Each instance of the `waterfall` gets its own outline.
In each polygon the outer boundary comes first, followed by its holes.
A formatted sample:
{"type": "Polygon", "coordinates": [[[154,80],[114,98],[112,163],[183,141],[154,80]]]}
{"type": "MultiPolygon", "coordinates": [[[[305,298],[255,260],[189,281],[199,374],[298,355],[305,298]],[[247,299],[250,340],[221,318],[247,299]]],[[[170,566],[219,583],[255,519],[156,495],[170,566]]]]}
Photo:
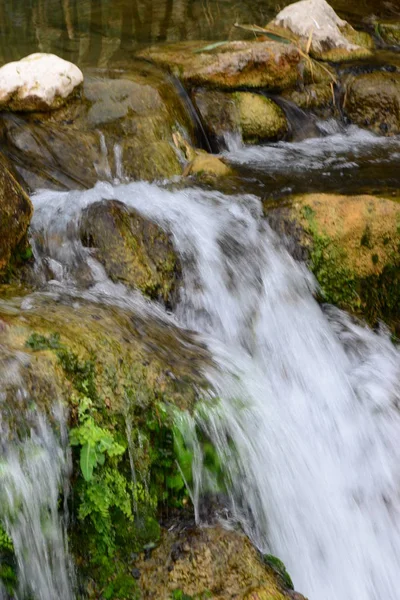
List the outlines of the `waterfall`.
{"type": "MultiPolygon", "coordinates": [[[[35,247],[38,265],[51,265],[52,289],[67,290],[72,281],[75,293],[89,293],[101,301],[130,303],[130,291],[111,283],[79,241],[78,229],[81,210],[102,198],[119,200],[170,231],[182,260],[184,285],[174,317],[181,326],[198,332],[213,356],[214,365],[206,374],[219,399],[194,417],[215,445],[225,468],[229,512],[242,526],[260,550],[274,553],[285,562],[296,586],[312,600],[396,600],[400,567],[400,447],[397,436],[400,432],[400,354],[385,330],[375,333],[337,309],[319,307],[313,296],[315,281],[304,265],[294,262],[263,219],[261,204],[254,196],[232,196],[197,189],[169,190],[152,184],[137,183],[115,186],[103,183],[86,192],[42,192],[33,197],[35,212],[32,224],[32,237],[41,237],[41,248],[35,247]],[[91,290],[78,292],[79,282],[74,277],[84,262],[94,275],[91,290]]],[[[196,460],[194,478],[198,488],[193,501],[201,503],[203,478],[201,460],[196,460]]]]}
{"type": "MultiPolygon", "coordinates": [[[[55,428],[59,431],[57,435],[46,418],[30,405],[31,400],[19,375],[19,363],[23,357],[0,362],[1,385],[0,390],[0,523],[12,541],[17,567],[18,587],[15,599],[31,598],[35,600],[73,600],[73,570],[68,554],[66,534],[66,503],[71,465],[67,444],[66,426],[62,409],[56,405],[51,416],[55,428]],[[64,492],[65,505],[63,519],[59,514],[59,492],[64,492]],[[12,404],[14,412],[11,425],[8,424],[11,400],[10,389],[14,395],[12,404]]],[[[0,584],[0,599],[7,598],[4,588],[0,584]]]]}

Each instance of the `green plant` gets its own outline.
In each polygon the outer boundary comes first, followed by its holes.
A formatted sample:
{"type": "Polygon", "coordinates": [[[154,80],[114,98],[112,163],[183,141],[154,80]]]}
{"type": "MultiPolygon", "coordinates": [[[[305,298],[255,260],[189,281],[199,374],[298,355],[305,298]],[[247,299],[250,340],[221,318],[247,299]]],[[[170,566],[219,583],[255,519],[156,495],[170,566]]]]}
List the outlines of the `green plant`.
{"type": "Polygon", "coordinates": [[[75,399],[78,404],[78,426],[70,430],[70,444],[80,448],[80,469],[84,481],[79,485],[80,503],[78,514],[82,521],[89,518],[99,537],[102,547],[111,553],[115,550],[115,532],[112,511],[116,509],[120,511],[128,521],[133,521],[132,506],[132,482],[128,481],[125,475],[117,469],[122,456],[126,451],[126,447],[116,441],[115,437],[111,432],[95,423],[92,402],[86,395],[75,399]]]}

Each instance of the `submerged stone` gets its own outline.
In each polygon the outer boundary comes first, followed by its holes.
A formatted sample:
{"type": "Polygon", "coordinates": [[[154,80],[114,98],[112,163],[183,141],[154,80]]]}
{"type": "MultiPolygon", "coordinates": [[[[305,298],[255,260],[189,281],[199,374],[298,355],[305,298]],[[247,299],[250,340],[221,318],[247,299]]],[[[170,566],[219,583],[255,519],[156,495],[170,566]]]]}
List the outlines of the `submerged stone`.
{"type": "Polygon", "coordinates": [[[81,237],[83,244],[93,249],[94,255],[104,266],[108,276],[115,282],[121,282],[131,287],[138,289],[150,298],[161,301],[170,305],[175,303],[178,290],[180,271],[180,264],[169,237],[158,225],[147,220],[134,210],[126,207],[123,203],[113,200],[105,200],[90,205],[83,213],[81,221],[81,237]]]}
{"type": "Polygon", "coordinates": [[[53,110],[63,105],[83,81],[83,74],[77,66],[52,54],[35,53],[16,62],[9,63],[0,68],[0,110],[21,111],[44,111],[53,110]]]}
{"type": "Polygon", "coordinates": [[[33,210],[31,202],[27,195],[11,173],[8,167],[7,162],[4,158],[0,156],[0,279],[5,274],[11,258],[18,262],[18,253],[25,252],[27,245],[27,241],[26,236],[33,210]]]}
{"type": "Polygon", "coordinates": [[[371,37],[366,33],[356,31],[345,21],[340,18],[325,0],[301,0],[284,8],[266,28],[290,37],[304,47],[310,42],[310,53],[314,58],[336,62],[362,58],[370,55],[373,44],[371,37]]]}
{"type": "Polygon", "coordinates": [[[379,134],[392,135],[400,133],[400,73],[380,72],[367,73],[348,77],[345,83],[346,94],[343,109],[350,120],[360,126],[369,128],[379,134]]]}
{"type": "Polygon", "coordinates": [[[216,45],[210,44],[205,41],[197,41],[155,46],[142,51],[137,55],[168,69],[180,78],[186,84],[192,86],[208,86],[229,89],[252,88],[264,88],[272,90],[279,90],[294,86],[300,77],[298,66],[301,59],[300,53],[293,45],[269,41],[234,41],[216,45]]]}

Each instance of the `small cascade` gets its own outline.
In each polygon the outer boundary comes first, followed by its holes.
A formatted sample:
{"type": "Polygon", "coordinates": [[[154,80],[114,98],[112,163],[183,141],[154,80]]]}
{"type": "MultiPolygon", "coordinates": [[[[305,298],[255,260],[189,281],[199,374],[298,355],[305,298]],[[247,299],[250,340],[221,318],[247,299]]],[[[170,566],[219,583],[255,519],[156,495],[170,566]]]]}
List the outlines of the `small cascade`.
{"type": "MultiPolygon", "coordinates": [[[[200,519],[203,499],[218,489],[204,466],[201,443],[196,440],[197,431],[203,431],[216,449],[224,472],[225,492],[230,518],[239,522],[259,549],[284,559],[297,587],[313,600],[379,600],[397,600],[398,574],[400,567],[400,507],[398,499],[400,451],[397,441],[400,430],[400,354],[385,331],[377,334],[337,310],[322,310],[313,297],[315,282],[305,267],[291,258],[263,219],[261,203],[253,196],[227,196],[220,193],[196,189],[171,191],[145,182],[123,185],[98,184],[92,191],[63,193],[45,192],[34,196],[35,213],[32,224],[32,236],[44,239],[40,250],[69,269],[70,281],[77,283],[76,275],[83,261],[93,273],[94,261],[82,249],[77,234],[81,210],[103,198],[119,200],[170,231],[183,263],[184,288],[174,317],[182,327],[197,331],[212,354],[215,366],[205,373],[219,398],[202,408],[186,428],[186,440],[194,450],[192,497],[200,519]],[[51,242],[55,236],[64,242],[55,248],[51,242]]],[[[124,286],[109,283],[99,267],[90,290],[75,288],[75,294],[88,294],[113,304],[132,298],[124,286]]],[[[162,316],[162,308],[147,304],[148,309],[162,316]]]]}
{"type": "MultiPolygon", "coordinates": [[[[55,427],[50,426],[49,421],[31,405],[31,399],[25,390],[18,370],[24,356],[8,357],[0,359],[1,386],[0,391],[0,523],[11,540],[17,568],[18,589],[16,598],[23,600],[27,598],[34,600],[74,600],[74,572],[68,553],[66,531],[68,513],[66,504],[71,466],[66,427],[62,408],[56,406],[51,417],[55,427]],[[61,517],[59,504],[60,492],[65,500],[61,517]],[[10,406],[14,408],[14,413],[10,412],[10,406]]],[[[0,600],[8,598],[4,587],[0,587],[0,600]]]]}

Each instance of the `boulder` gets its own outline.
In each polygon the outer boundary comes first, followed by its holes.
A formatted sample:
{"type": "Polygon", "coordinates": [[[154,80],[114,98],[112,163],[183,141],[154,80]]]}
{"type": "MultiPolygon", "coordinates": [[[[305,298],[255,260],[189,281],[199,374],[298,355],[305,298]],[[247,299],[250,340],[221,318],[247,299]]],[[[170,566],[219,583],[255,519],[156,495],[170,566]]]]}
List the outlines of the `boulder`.
{"type": "Polygon", "coordinates": [[[180,269],[180,264],[168,235],[157,225],[147,220],[134,210],[126,207],[123,203],[113,200],[106,200],[92,204],[84,211],[81,221],[81,238],[84,245],[93,249],[94,257],[103,264],[108,275],[113,282],[122,282],[130,287],[139,289],[142,293],[149,297],[171,305],[177,297],[180,269]]]}
{"type": "Polygon", "coordinates": [[[9,63],[0,68],[0,110],[21,111],[51,111],[65,104],[68,99],[83,82],[83,74],[77,66],[52,54],[35,53],[16,62],[9,63]]]}
{"type": "Polygon", "coordinates": [[[295,597],[299,600],[306,600],[300,594],[293,596],[293,592],[287,589],[284,582],[275,571],[262,562],[260,555],[243,534],[216,527],[203,529],[193,528],[186,528],[182,531],[164,531],[160,544],[153,552],[151,558],[139,561],[140,585],[144,597],[149,599],[168,600],[173,597],[188,598],[201,598],[209,597],[215,600],[226,600],[234,598],[238,600],[284,600],[295,597]]]}
{"type": "Polygon", "coordinates": [[[208,86],[229,89],[252,88],[262,88],[277,91],[294,86],[300,77],[298,66],[301,59],[300,53],[293,45],[269,41],[235,41],[211,45],[205,41],[197,42],[182,42],[174,44],[154,46],[141,51],[138,56],[168,69],[182,80],[188,86],[208,86]]]}
{"type": "Polygon", "coordinates": [[[370,129],[380,134],[392,135],[400,133],[400,73],[383,72],[381,71],[353,76],[349,76],[345,82],[344,112],[353,123],[370,129]]]}
{"type": "Polygon", "coordinates": [[[331,6],[324,0],[301,0],[284,8],[267,27],[267,28],[300,44],[304,50],[310,41],[310,54],[315,58],[328,61],[339,62],[363,58],[370,55],[373,44],[372,38],[367,33],[355,31],[346,21],[340,19],[331,6]]]}
{"type": "Polygon", "coordinates": [[[192,95],[209,135],[220,142],[226,134],[235,133],[241,133],[244,142],[255,143],[260,141],[281,139],[288,132],[288,126],[284,112],[274,101],[262,95],[249,92],[236,92],[230,93],[213,90],[199,89],[192,95]]]}
{"type": "Polygon", "coordinates": [[[128,72],[113,71],[91,72],[86,76],[81,98],[76,98],[56,111],[19,114],[5,113],[0,114],[0,139],[5,152],[11,157],[21,176],[32,191],[40,187],[67,189],[92,187],[98,180],[112,180],[139,179],[155,180],[180,175],[186,160],[174,143],[174,135],[178,130],[190,146],[194,141],[194,126],[183,102],[173,84],[169,82],[153,67],[141,64],[135,70],[128,72]]]}
{"type": "Polygon", "coordinates": [[[33,208],[30,199],[11,173],[4,158],[0,156],[0,278],[4,275],[11,259],[18,262],[18,254],[24,253],[27,247],[27,232],[32,214],[33,208]]]}
{"type": "Polygon", "coordinates": [[[288,205],[268,212],[268,219],[272,227],[290,240],[289,249],[295,258],[308,261],[320,285],[323,299],[355,314],[363,316],[374,326],[380,318],[397,328],[400,323],[400,229],[400,204],[394,200],[366,195],[348,196],[325,194],[306,194],[293,197],[288,205]]]}

